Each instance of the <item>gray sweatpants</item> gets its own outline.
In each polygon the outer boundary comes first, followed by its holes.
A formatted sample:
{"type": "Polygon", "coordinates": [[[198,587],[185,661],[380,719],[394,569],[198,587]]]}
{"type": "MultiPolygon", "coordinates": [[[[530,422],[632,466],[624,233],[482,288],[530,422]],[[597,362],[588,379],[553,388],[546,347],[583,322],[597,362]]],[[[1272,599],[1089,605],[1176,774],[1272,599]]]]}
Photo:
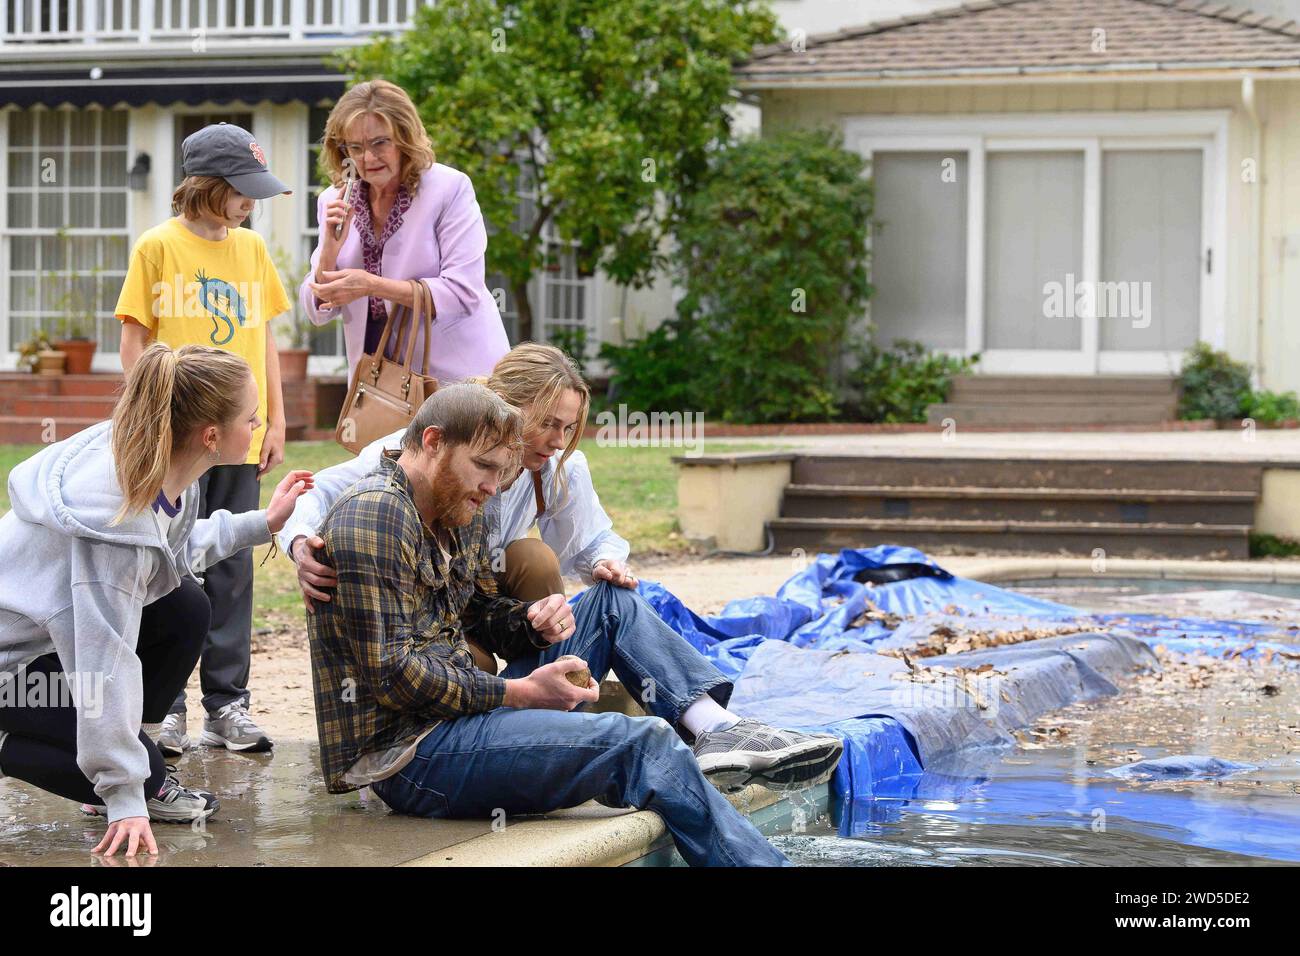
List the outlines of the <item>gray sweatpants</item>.
{"type": "MultiPolygon", "coordinates": [[[[235,700],[250,701],[249,689],[253,595],[253,551],[250,547],[207,569],[204,575],[204,589],[212,605],[211,627],[204,643],[199,666],[203,705],[210,715],[235,700]]],[[[256,476],[257,464],[214,466],[200,480],[200,517],[209,517],[213,511],[224,509],[237,514],[259,509],[260,483],[256,476]]],[[[170,711],[174,713],[186,711],[185,692],[183,687],[170,711]]]]}

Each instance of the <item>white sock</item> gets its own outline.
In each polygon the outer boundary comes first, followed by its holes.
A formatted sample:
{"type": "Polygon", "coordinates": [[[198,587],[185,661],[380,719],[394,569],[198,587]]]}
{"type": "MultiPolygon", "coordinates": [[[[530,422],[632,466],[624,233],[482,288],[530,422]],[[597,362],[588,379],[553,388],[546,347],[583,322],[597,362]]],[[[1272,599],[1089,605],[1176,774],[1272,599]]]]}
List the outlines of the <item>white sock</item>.
{"type": "Polygon", "coordinates": [[[681,716],[679,721],[685,729],[693,735],[718,731],[727,729],[738,723],[740,719],[717,703],[709,694],[705,693],[688,707],[681,716]]]}
{"type": "Polygon", "coordinates": [[[141,729],[148,737],[156,742],[157,738],[161,733],[163,726],[163,722],[155,723],[142,723],[141,729]]]}

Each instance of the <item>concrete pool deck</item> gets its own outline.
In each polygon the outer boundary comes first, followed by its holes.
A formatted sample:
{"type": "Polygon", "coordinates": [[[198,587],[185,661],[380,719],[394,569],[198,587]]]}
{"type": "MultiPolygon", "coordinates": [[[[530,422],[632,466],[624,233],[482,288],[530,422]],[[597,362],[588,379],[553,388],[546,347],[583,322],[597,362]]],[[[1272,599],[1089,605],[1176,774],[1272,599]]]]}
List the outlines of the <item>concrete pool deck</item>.
{"type": "MultiPolygon", "coordinates": [[[[279,734],[273,754],[243,756],[202,749],[187,753],[178,764],[184,781],[216,791],[222,801],[222,811],[202,829],[161,824],[153,829],[162,852],[158,858],[138,858],[132,865],[284,866],[365,865],[378,866],[565,865],[621,865],[661,851],[669,842],[661,820],[652,812],[608,809],[593,803],[557,814],[511,819],[494,830],[492,821],[432,821],[396,816],[367,792],[334,797],[323,790],[313,739],[279,734]]],[[[936,562],[956,574],[1005,586],[1027,579],[1092,577],[1189,579],[1231,582],[1300,582],[1300,561],[1259,561],[1243,562],[1107,560],[1099,573],[1087,558],[934,555],[936,562]]],[[[95,859],[89,852],[104,833],[104,821],[82,817],[76,805],[10,780],[0,780],[0,866],[128,865],[120,856],[111,862],[95,859]]],[[[742,578],[749,593],[771,593],[795,570],[787,556],[756,559],[714,559],[742,578]]],[[[732,801],[749,813],[778,804],[782,796],[752,787],[732,801]]],[[[666,586],[688,599],[688,569],[662,577],[666,586]]],[[[651,567],[643,576],[658,578],[651,567]]]]}

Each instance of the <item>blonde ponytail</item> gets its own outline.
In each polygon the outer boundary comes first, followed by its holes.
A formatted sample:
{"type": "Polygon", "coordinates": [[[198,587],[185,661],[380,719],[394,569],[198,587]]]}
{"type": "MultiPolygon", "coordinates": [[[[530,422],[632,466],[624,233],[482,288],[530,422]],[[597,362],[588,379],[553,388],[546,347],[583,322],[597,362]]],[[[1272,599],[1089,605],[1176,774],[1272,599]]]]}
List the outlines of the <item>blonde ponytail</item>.
{"type": "Polygon", "coordinates": [[[175,453],[189,442],[197,428],[227,423],[240,412],[243,390],[252,372],[245,360],[224,350],[199,346],[186,346],[176,350],[157,342],[145,349],[126,378],[123,393],[114,411],[111,442],[117,480],[123,494],[123,503],[113,520],[114,525],[149,507],[159,494],[175,453]]]}

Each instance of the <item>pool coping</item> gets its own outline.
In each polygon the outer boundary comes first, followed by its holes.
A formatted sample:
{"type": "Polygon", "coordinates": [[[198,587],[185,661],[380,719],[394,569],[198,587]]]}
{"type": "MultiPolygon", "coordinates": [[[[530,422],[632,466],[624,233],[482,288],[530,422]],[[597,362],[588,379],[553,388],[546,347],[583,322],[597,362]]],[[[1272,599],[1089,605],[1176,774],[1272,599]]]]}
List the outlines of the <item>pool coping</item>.
{"type": "MultiPolygon", "coordinates": [[[[671,840],[661,817],[650,810],[609,810],[590,803],[569,811],[509,824],[501,831],[485,833],[422,855],[398,865],[404,867],[534,866],[620,866],[671,846],[671,840]],[[501,839],[508,831],[510,839],[501,839]]],[[[725,795],[734,807],[747,815],[787,800],[789,796],[752,785],[737,793],[725,795]]]]}
{"type": "Polygon", "coordinates": [[[1097,577],[1114,576],[1178,580],[1201,580],[1268,583],[1300,583],[1300,561],[1199,561],[1193,560],[1065,557],[935,557],[936,563],[955,574],[976,580],[991,583],[1031,579],[1097,577]]]}

